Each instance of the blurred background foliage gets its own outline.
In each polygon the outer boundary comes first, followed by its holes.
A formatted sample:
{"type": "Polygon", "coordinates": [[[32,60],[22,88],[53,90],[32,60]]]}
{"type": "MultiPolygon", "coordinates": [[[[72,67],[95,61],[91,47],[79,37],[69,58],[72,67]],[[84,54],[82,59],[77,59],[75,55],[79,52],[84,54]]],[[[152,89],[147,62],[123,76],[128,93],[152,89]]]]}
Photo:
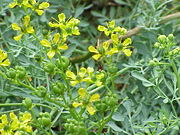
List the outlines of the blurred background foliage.
{"type": "MultiPolygon", "coordinates": [[[[79,26],[81,34],[80,36],[72,37],[68,39],[69,49],[63,54],[69,57],[79,56],[87,53],[88,46],[95,45],[99,42],[107,40],[101,33],[97,31],[97,27],[99,24],[104,25],[106,21],[115,20],[117,25],[124,27],[128,30],[138,26],[144,29],[138,34],[132,37],[133,41],[133,53],[132,57],[128,58],[124,56],[114,56],[114,58],[117,63],[119,70],[124,66],[136,67],[139,72],[135,71],[130,71],[116,79],[116,86],[120,97],[122,101],[117,111],[113,116],[113,120],[108,123],[107,130],[104,130],[104,134],[109,135],[117,134],[118,135],[136,135],[159,135],[161,134],[176,135],[180,134],[180,122],[178,117],[173,115],[172,111],[171,104],[166,102],[162,95],[158,94],[157,89],[141,82],[150,80],[150,82],[155,83],[155,79],[151,76],[157,72],[148,66],[148,61],[157,56],[159,52],[153,48],[153,45],[156,41],[158,35],[163,34],[167,35],[171,33],[175,34],[177,46],[180,44],[180,18],[175,19],[163,24],[161,22],[161,17],[169,15],[180,11],[180,2],[177,0],[48,0],[42,0],[44,1],[48,1],[51,5],[47,11],[41,16],[33,15],[33,19],[32,24],[37,31],[36,33],[40,39],[47,35],[51,30],[47,23],[54,18],[56,18],[58,14],[63,12],[68,17],[66,18],[73,17],[78,18],[81,22],[79,26]],[[168,124],[162,121],[167,118],[168,124]]],[[[38,43],[34,41],[33,37],[25,37],[24,41],[18,42],[14,41],[12,37],[17,34],[11,29],[11,23],[16,23],[23,17],[24,13],[19,8],[9,9],[8,4],[13,0],[0,0],[0,47],[7,51],[12,62],[12,66],[17,65],[22,65],[28,69],[30,76],[33,76],[34,85],[45,85],[49,78],[41,70],[41,64],[36,62],[44,58],[39,58],[39,53],[42,48],[38,43]]],[[[24,97],[30,97],[35,100],[40,101],[37,97],[31,95],[31,91],[25,89],[14,85],[0,77],[0,103],[11,102],[21,102],[24,97]]],[[[167,96],[171,98],[173,94],[167,88],[173,88],[173,76],[171,73],[171,68],[166,71],[167,75],[162,76],[163,83],[161,88],[167,96]]],[[[80,63],[74,64],[74,68],[82,66],[92,66],[98,69],[103,67],[102,63],[95,62],[91,59],[88,59],[80,63]]],[[[180,104],[171,102],[178,113],[180,117],[180,104]]],[[[16,109],[16,107],[0,108],[0,114],[5,111],[16,109]]]]}

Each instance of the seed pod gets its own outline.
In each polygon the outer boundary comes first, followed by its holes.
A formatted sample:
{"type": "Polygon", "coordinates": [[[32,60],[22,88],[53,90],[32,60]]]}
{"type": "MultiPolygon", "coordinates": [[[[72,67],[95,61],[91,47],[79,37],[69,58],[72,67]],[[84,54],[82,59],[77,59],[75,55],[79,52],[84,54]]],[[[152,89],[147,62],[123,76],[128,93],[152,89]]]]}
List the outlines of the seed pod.
{"type": "Polygon", "coordinates": [[[118,71],[118,67],[115,65],[113,64],[109,66],[108,69],[109,73],[113,73],[112,74],[117,72],[118,71]]]}
{"type": "Polygon", "coordinates": [[[47,93],[47,90],[44,86],[41,86],[37,87],[37,89],[36,94],[40,97],[45,97],[47,93]]]}
{"type": "Polygon", "coordinates": [[[20,79],[24,79],[26,75],[26,69],[24,67],[20,66],[16,66],[15,68],[16,70],[17,78],[20,79]]]}
{"type": "Polygon", "coordinates": [[[44,70],[49,73],[53,73],[54,71],[56,66],[51,62],[47,63],[44,65],[44,70]]]}
{"type": "Polygon", "coordinates": [[[26,99],[22,101],[24,102],[22,102],[24,106],[28,109],[32,108],[32,100],[29,98],[24,98],[26,99]]]}
{"type": "Polygon", "coordinates": [[[12,68],[10,68],[7,72],[6,74],[8,78],[14,79],[16,76],[16,71],[12,68]]]}

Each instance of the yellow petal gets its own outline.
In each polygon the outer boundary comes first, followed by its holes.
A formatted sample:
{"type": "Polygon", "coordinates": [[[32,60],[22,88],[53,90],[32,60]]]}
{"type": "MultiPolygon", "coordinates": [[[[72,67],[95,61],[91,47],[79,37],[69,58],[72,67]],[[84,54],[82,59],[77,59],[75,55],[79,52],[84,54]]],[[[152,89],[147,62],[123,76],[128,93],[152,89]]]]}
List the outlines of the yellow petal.
{"type": "Polygon", "coordinates": [[[12,112],[11,111],[10,116],[11,120],[15,120],[13,121],[18,120],[16,115],[12,112]]]}
{"type": "Polygon", "coordinates": [[[87,106],[86,107],[86,108],[90,115],[94,115],[96,111],[93,106],[89,105],[87,106]]]}
{"type": "Polygon", "coordinates": [[[32,0],[30,5],[28,0],[23,0],[22,5],[24,5],[26,7],[33,8],[33,6],[31,5],[32,3],[33,5],[32,0]]]}
{"type": "Polygon", "coordinates": [[[97,60],[103,55],[99,54],[96,54],[92,56],[95,60],[97,60]]]}
{"type": "Polygon", "coordinates": [[[98,73],[95,75],[97,80],[100,80],[104,78],[104,76],[105,76],[103,72],[99,72],[101,73],[98,73]]]}
{"type": "Polygon", "coordinates": [[[59,24],[51,22],[50,22],[47,24],[51,27],[59,27],[59,24]]]}
{"type": "Polygon", "coordinates": [[[35,5],[37,3],[36,0],[31,0],[29,1],[33,4],[31,5],[35,5]]]}
{"type": "Polygon", "coordinates": [[[42,45],[46,47],[51,47],[51,44],[48,40],[44,39],[40,41],[41,45],[42,45]]]}
{"type": "Polygon", "coordinates": [[[78,27],[74,27],[73,31],[72,29],[72,34],[76,35],[80,35],[80,33],[78,27]]]}
{"type": "Polygon", "coordinates": [[[91,67],[88,67],[87,70],[88,73],[93,73],[94,71],[95,70],[91,67]]]}
{"type": "Polygon", "coordinates": [[[41,15],[45,12],[42,10],[37,9],[35,10],[39,16],[40,15],[41,15]]]}
{"type": "Polygon", "coordinates": [[[101,25],[99,25],[98,28],[99,31],[106,31],[107,29],[107,28],[101,25]]]}
{"type": "Polygon", "coordinates": [[[110,42],[103,42],[103,47],[105,51],[105,53],[108,49],[110,44],[108,43],[110,42]]]}
{"type": "Polygon", "coordinates": [[[100,100],[100,95],[98,94],[93,94],[90,98],[89,102],[94,102],[100,100]]]}
{"type": "Polygon", "coordinates": [[[89,46],[88,49],[89,51],[95,53],[99,53],[95,47],[93,46],[89,46]]]}
{"type": "Polygon", "coordinates": [[[85,77],[87,78],[83,78],[83,80],[84,82],[93,83],[92,79],[90,78],[92,77],[85,77]]]}
{"type": "Polygon", "coordinates": [[[27,27],[28,27],[30,20],[30,16],[28,15],[24,17],[24,26],[27,27]]]}
{"type": "Polygon", "coordinates": [[[25,127],[25,131],[29,133],[32,133],[32,127],[28,125],[25,127]]]}
{"type": "Polygon", "coordinates": [[[0,64],[0,65],[5,66],[9,66],[11,64],[9,60],[10,59],[7,59],[1,63],[0,64]]]}
{"type": "Polygon", "coordinates": [[[19,24],[14,23],[11,25],[13,30],[20,31],[22,29],[17,25],[19,24]]]}
{"type": "Polygon", "coordinates": [[[34,33],[34,30],[32,26],[29,27],[25,30],[29,33],[34,33]]]}
{"type": "Polygon", "coordinates": [[[110,51],[106,52],[106,55],[112,55],[119,52],[117,48],[112,48],[110,51]]]}
{"type": "Polygon", "coordinates": [[[17,2],[13,2],[9,4],[10,9],[11,8],[14,8],[17,4],[17,2]]]}
{"type": "Polygon", "coordinates": [[[7,53],[3,52],[0,48],[0,61],[2,61],[7,58],[7,53]]]}
{"type": "Polygon", "coordinates": [[[79,73],[78,71],[78,75],[82,78],[84,77],[87,71],[86,68],[82,67],[81,66],[79,73]]]}
{"type": "Polygon", "coordinates": [[[74,81],[70,81],[70,83],[73,87],[74,86],[80,82],[76,80],[74,81]]]}
{"type": "Polygon", "coordinates": [[[49,3],[47,2],[43,2],[39,5],[39,9],[45,9],[49,7],[49,3]]]}
{"type": "Polygon", "coordinates": [[[73,107],[75,107],[76,108],[82,105],[82,103],[74,102],[73,101],[73,105],[72,103],[73,107]]]}
{"type": "Polygon", "coordinates": [[[66,71],[66,76],[74,80],[76,80],[76,75],[72,72],[69,70],[66,71]]]}
{"type": "Polygon", "coordinates": [[[124,46],[126,46],[132,43],[131,38],[127,38],[127,40],[126,38],[122,44],[124,46]]]}
{"type": "Polygon", "coordinates": [[[109,22],[108,23],[108,27],[113,28],[115,27],[115,21],[113,20],[109,22]]]}
{"type": "Polygon", "coordinates": [[[132,52],[130,49],[126,49],[124,50],[123,51],[126,56],[131,56],[132,52]]]}
{"type": "Polygon", "coordinates": [[[1,121],[4,126],[8,124],[7,114],[6,116],[5,114],[0,117],[1,119],[1,121]]]}
{"type": "Polygon", "coordinates": [[[47,54],[47,56],[50,58],[48,59],[52,59],[53,58],[55,54],[55,50],[50,50],[47,54]]]}
{"type": "Polygon", "coordinates": [[[21,120],[22,121],[26,123],[32,120],[32,118],[31,113],[27,112],[25,112],[22,117],[21,120]]]}
{"type": "Polygon", "coordinates": [[[23,123],[27,123],[32,120],[32,118],[31,113],[27,112],[24,112],[22,116],[20,116],[19,120],[25,122],[23,123]]]}
{"type": "Polygon", "coordinates": [[[21,34],[19,35],[14,37],[14,40],[18,41],[19,40],[22,38],[23,34],[21,34]]]}
{"type": "Polygon", "coordinates": [[[114,32],[120,32],[121,31],[121,27],[119,26],[118,26],[114,28],[114,32]]]}
{"type": "Polygon", "coordinates": [[[118,44],[119,38],[118,40],[118,35],[117,34],[113,34],[112,33],[111,38],[114,44],[118,44]]]}
{"type": "Polygon", "coordinates": [[[68,48],[67,44],[65,44],[60,46],[59,45],[58,49],[63,50],[67,50],[68,48]]]}
{"type": "Polygon", "coordinates": [[[60,35],[61,34],[57,33],[55,34],[54,35],[53,42],[56,43],[59,41],[60,35]]]}
{"type": "Polygon", "coordinates": [[[62,13],[58,15],[59,22],[64,22],[66,17],[65,17],[64,13],[62,13]]]}
{"type": "Polygon", "coordinates": [[[78,90],[78,94],[79,94],[81,98],[85,98],[87,96],[87,92],[85,88],[81,88],[78,90]]]}
{"type": "Polygon", "coordinates": [[[98,80],[94,83],[98,86],[101,86],[102,84],[102,82],[98,80]]]}

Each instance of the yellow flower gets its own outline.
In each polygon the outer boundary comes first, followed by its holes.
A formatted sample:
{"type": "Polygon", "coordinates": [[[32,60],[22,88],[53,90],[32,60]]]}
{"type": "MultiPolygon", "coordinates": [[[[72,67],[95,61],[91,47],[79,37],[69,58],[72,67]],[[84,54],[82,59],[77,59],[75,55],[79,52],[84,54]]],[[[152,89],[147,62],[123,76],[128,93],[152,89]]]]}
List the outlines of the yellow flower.
{"type": "Polygon", "coordinates": [[[126,33],[126,29],[119,27],[120,26],[115,27],[115,21],[113,20],[109,22],[107,22],[107,27],[100,25],[98,26],[98,30],[104,32],[106,36],[108,36],[115,33],[119,33],[120,35],[124,35],[126,33]]]}
{"type": "Polygon", "coordinates": [[[43,2],[39,4],[40,3],[36,2],[36,0],[29,0],[29,2],[31,6],[30,7],[33,11],[37,12],[38,15],[42,15],[44,13],[44,9],[45,9],[49,7],[49,3],[47,2],[43,2]]]}
{"type": "Polygon", "coordinates": [[[82,82],[87,82],[85,83],[91,84],[93,83],[97,85],[97,86],[101,86],[102,85],[102,81],[101,81],[104,77],[105,76],[104,73],[100,72],[96,73],[94,73],[94,69],[90,67],[87,68],[87,69],[83,67],[81,67],[79,73],[78,71],[76,76],[73,72],[72,72],[69,70],[66,71],[66,75],[69,79],[70,77],[70,82],[72,86],[74,86],[82,82]],[[92,79],[93,78],[95,79],[92,79]]]}
{"type": "Polygon", "coordinates": [[[34,29],[33,28],[30,24],[30,16],[28,15],[24,17],[23,22],[23,26],[19,26],[18,24],[14,23],[11,25],[13,30],[18,31],[19,31],[20,34],[14,37],[14,41],[15,39],[17,41],[21,39],[23,35],[27,33],[31,34],[34,33],[34,29]]]}
{"type": "Polygon", "coordinates": [[[60,28],[61,30],[63,39],[66,40],[67,36],[71,35],[69,36],[76,35],[80,35],[80,34],[79,30],[77,26],[80,22],[78,19],[74,18],[73,18],[66,20],[66,16],[62,13],[58,15],[58,20],[55,21],[57,22],[49,22],[49,26],[51,27],[60,28]]]}
{"type": "Polygon", "coordinates": [[[16,6],[22,7],[20,6],[28,7],[29,5],[28,0],[24,0],[18,1],[20,0],[14,0],[14,2],[10,3],[9,6],[10,8],[14,8],[16,6]]]}
{"type": "Polygon", "coordinates": [[[131,56],[132,52],[130,49],[124,49],[123,51],[126,56],[131,56]]]}
{"type": "Polygon", "coordinates": [[[124,47],[125,47],[132,43],[132,42],[131,38],[128,38],[124,40],[122,44],[124,47]]]}
{"type": "Polygon", "coordinates": [[[108,54],[112,54],[111,55],[115,53],[117,53],[121,51],[127,56],[131,56],[132,52],[129,48],[128,50],[129,46],[128,45],[132,43],[132,42],[131,38],[129,38],[125,39],[121,44],[121,42],[118,38],[117,34],[113,34],[112,33],[111,38],[113,42],[114,47],[112,48],[111,49],[108,53],[108,54]],[[122,43],[122,47],[121,45],[122,43]]]}
{"type": "Polygon", "coordinates": [[[102,57],[110,54],[108,54],[108,50],[110,43],[108,42],[103,42],[102,48],[101,46],[98,46],[97,50],[94,46],[90,46],[89,45],[88,50],[93,53],[95,54],[92,56],[95,60],[97,60],[101,57],[102,57]]]}
{"type": "Polygon", "coordinates": [[[51,59],[54,57],[55,53],[59,51],[60,50],[64,50],[68,49],[67,43],[66,45],[60,38],[60,34],[59,33],[55,33],[53,38],[50,42],[46,39],[44,39],[40,41],[41,45],[46,47],[50,48],[50,49],[47,54],[47,56],[51,59]]]}
{"type": "Polygon", "coordinates": [[[30,125],[31,120],[32,122],[31,115],[31,114],[27,112],[21,114],[23,115],[18,119],[18,118],[12,111],[9,116],[10,119],[8,121],[7,115],[5,115],[5,114],[0,117],[1,122],[0,125],[0,133],[3,135],[21,135],[19,131],[23,131],[28,133],[32,132],[32,127],[30,125]],[[22,116],[23,118],[23,119],[21,118],[22,116]]]}
{"type": "Polygon", "coordinates": [[[8,58],[7,60],[7,53],[3,52],[0,48],[0,66],[9,66],[11,64],[9,60],[8,58]]]}
{"type": "Polygon", "coordinates": [[[82,102],[73,102],[73,107],[78,108],[76,107],[82,106],[86,107],[86,109],[90,115],[94,115],[96,111],[96,110],[93,105],[93,102],[99,101],[100,99],[100,95],[98,94],[89,95],[89,94],[86,89],[82,88],[81,87],[78,91],[78,95],[80,96],[80,101],[82,102]]]}
{"type": "Polygon", "coordinates": [[[38,15],[42,15],[43,14],[45,9],[49,7],[49,3],[47,2],[43,2],[39,4],[40,3],[35,1],[37,0],[24,0],[18,1],[20,0],[14,0],[14,2],[10,3],[9,6],[11,8],[15,8],[13,7],[17,6],[21,7],[22,6],[26,8],[30,8],[34,11],[37,12],[38,15]]]}
{"type": "Polygon", "coordinates": [[[93,73],[94,69],[89,67],[87,69],[83,67],[81,67],[79,72],[78,72],[76,76],[74,73],[69,70],[66,71],[66,76],[70,78],[70,82],[72,86],[74,86],[79,83],[83,82],[87,82],[92,83],[92,81],[90,75],[92,75],[92,71],[93,73]]]}

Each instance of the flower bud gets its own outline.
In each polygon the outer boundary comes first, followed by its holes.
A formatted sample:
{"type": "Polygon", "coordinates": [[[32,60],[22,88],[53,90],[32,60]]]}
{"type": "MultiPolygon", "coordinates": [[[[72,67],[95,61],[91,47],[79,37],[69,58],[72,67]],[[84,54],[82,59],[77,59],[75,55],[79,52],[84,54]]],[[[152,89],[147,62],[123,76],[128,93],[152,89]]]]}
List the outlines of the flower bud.
{"type": "Polygon", "coordinates": [[[10,68],[7,72],[6,74],[8,78],[14,79],[16,76],[16,71],[12,68],[10,68]]]}
{"type": "Polygon", "coordinates": [[[45,97],[47,93],[47,90],[44,86],[41,86],[37,87],[37,89],[36,94],[40,97],[45,97]]]}
{"type": "Polygon", "coordinates": [[[165,35],[161,35],[158,37],[158,41],[161,43],[164,43],[166,40],[166,36],[165,35]]]}
{"type": "Polygon", "coordinates": [[[24,106],[28,109],[32,108],[32,100],[29,98],[24,98],[26,99],[22,101],[24,102],[22,102],[24,106]]]}
{"type": "Polygon", "coordinates": [[[24,79],[26,75],[26,71],[24,67],[20,66],[16,66],[15,68],[16,70],[17,78],[20,79],[24,79]]]}
{"type": "Polygon", "coordinates": [[[173,34],[169,34],[168,37],[169,40],[172,41],[174,40],[174,35],[173,34]]]}
{"type": "Polygon", "coordinates": [[[44,70],[49,73],[53,73],[55,69],[55,65],[51,62],[47,63],[44,65],[44,70]]]}

